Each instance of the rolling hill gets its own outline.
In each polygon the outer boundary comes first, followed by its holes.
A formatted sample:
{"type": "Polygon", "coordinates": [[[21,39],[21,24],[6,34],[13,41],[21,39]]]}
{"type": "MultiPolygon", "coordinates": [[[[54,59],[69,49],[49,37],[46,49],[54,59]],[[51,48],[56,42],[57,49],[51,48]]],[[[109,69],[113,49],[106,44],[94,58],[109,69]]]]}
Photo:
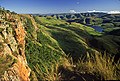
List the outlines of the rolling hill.
{"type": "MultiPolygon", "coordinates": [[[[120,65],[118,61],[120,56],[120,38],[119,29],[117,29],[105,32],[100,32],[96,31],[91,27],[81,23],[79,23],[75,21],[70,23],[67,21],[63,19],[56,18],[55,16],[44,16],[46,17],[41,16],[25,14],[19,14],[5,10],[1,8],[0,11],[0,81],[9,81],[13,80],[18,81],[36,81],[47,80],[51,81],[60,80],[75,80],[77,81],[78,79],[83,81],[86,80],[120,80],[119,75],[120,77],[120,65]]],[[[83,14],[78,17],[78,20],[80,16],[82,18],[87,15],[83,14]]],[[[104,15],[104,17],[108,17],[106,16],[104,15]]]]}

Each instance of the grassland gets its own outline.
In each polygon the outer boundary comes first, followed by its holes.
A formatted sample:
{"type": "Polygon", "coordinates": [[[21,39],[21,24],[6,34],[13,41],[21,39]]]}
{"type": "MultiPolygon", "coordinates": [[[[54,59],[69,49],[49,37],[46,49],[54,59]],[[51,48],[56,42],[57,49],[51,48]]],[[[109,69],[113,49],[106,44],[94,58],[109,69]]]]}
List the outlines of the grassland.
{"type": "MultiPolygon", "coordinates": [[[[16,15],[21,17],[26,33],[25,44],[25,52],[28,65],[29,66],[31,70],[30,77],[31,81],[53,81],[70,80],[74,80],[78,81],[78,80],[82,81],[97,80],[120,80],[120,62],[119,58],[120,54],[120,39],[119,30],[117,30],[117,34],[111,29],[110,28],[106,29],[107,33],[103,32],[98,32],[96,31],[92,28],[75,22],[69,23],[64,20],[58,19],[54,17],[49,16],[45,17],[42,17],[30,15],[20,14],[22,15],[16,15]]],[[[0,75],[4,74],[4,70],[5,72],[16,60],[12,58],[13,57],[8,55],[6,56],[0,56],[0,75]]],[[[0,52],[4,51],[3,50],[3,46],[4,45],[0,44],[0,52]]],[[[10,13],[9,11],[7,12],[3,10],[2,9],[2,13],[10,13]]],[[[96,24],[100,20],[101,22],[101,20],[97,18],[96,24]]]]}
{"type": "MultiPolygon", "coordinates": [[[[59,80],[67,80],[67,79],[71,80],[75,80],[79,79],[84,81],[85,79],[87,80],[91,78],[93,80],[103,80],[101,79],[108,80],[118,80],[119,74],[118,67],[119,69],[119,63],[114,64],[112,56],[110,56],[106,57],[103,52],[107,50],[108,53],[114,54],[119,52],[114,50],[119,47],[115,41],[110,39],[113,37],[109,36],[104,36],[104,33],[96,32],[93,28],[76,23],[68,23],[65,21],[50,17],[45,17],[33,16],[35,22],[38,29],[36,31],[34,25],[32,24],[33,22],[29,17],[25,18],[27,19],[26,26],[26,31],[28,32],[26,38],[26,54],[27,60],[29,65],[32,70],[31,76],[31,80],[48,80],[52,81],[59,80]],[[96,50],[102,52],[104,54],[99,53],[96,53],[96,50]],[[88,53],[91,54],[88,59],[88,53]],[[98,41],[96,42],[92,41],[94,40],[98,41]],[[98,44],[94,46],[94,43],[98,44]],[[105,50],[101,49],[103,47],[105,50]],[[27,21],[28,22],[30,23],[28,25],[27,21]],[[37,38],[33,37],[37,36],[37,38]],[[81,58],[85,57],[85,59],[81,58]],[[33,32],[37,31],[36,32],[36,33],[33,32]],[[103,45],[105,46],[101,46],[102,45],[103,45]],[[81,59],[83,60],[78,60],[81,59]]],[[[115,39],[119,41],[119,37],[115,37],[117,38],[115,39]]]]}

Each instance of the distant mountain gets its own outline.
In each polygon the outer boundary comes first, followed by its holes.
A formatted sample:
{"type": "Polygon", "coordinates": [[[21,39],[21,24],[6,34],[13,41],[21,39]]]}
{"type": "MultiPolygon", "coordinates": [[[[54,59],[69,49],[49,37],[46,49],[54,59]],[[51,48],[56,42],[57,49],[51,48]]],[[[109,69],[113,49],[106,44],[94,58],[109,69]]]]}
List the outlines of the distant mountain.
{"type": "Polygon", "coordinates": [[[50,16],[55,18],[64,20],[70,23],[73,22],[80,23],[86,25],[92,25],[90,26],[94,25],[92,26],[98,25],[104,27],[102,28],[111,27],[120,27],[120,14],[110,14],[102,12],[89,12],[85,13],[68,13],[54,14],[49,14],[39,15],[37,16],[45,17],[50,16]]]}

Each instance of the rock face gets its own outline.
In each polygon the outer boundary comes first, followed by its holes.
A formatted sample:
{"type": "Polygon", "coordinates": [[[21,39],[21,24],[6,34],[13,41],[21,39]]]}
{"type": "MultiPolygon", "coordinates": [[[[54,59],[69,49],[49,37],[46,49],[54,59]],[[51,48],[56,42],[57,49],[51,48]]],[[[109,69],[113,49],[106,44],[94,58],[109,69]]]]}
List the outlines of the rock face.
{"type": "Polygon", "coordinates": [[[20,15],[11,13],[12,12],[7,12],[4,10],[0,10],[0,59],[4,59],[0,61],[0,71],[1,69],[2,68],[2,72],[1,70],[0,73],[0,81],[30,81],[29,77],[30,75],[30,71],[31,71],[29,67],[28,66],[25,55],[25,36],[26,36],[24,28],[24,24],[23,21],[25,21],[21,19],[20,15]],[[1,65],[4,66],[2,67],[1,68],[1,65]],[[6,60],[11,59],[8,61],[6,60]]]}

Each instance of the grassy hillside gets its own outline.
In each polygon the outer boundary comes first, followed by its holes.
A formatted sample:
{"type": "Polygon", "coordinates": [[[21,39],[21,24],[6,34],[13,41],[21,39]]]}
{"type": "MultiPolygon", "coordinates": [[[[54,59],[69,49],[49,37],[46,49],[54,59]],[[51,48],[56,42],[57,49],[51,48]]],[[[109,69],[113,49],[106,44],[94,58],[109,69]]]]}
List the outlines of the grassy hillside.
{"type": "Polygon", "coordinates": [[[80,24],[74,23],[70,24],[62,20],[60,20],[52,18],[39,17],[35,16],[37,17],[34,17],[37,23],[41,25],[39,26],[43,26],[40,28],[43,28],[45,30],[46,34],[48,33],[51,37],[57,41],[61,49],[67,54],[69,54],[77,60],[81,55],[81,54],[85,54],[89,49],[92,50],[91,47],[90,49],[86,41],[91,38],[91,35],[95,35],[100,36],[101,34],[102,33],[95,32],[94,29],[90,28],[91,27],[84,26],[80,24]]]}
{"type": "MultiPolygon", "coordinates": [[[[106,51],[109,53],[114,54],[112,55],[119,53],[117,52],[120,52],[115,50],[120,47],[119,46],[114,40],[112,42],[111,40],[111,36],[104,35],[104,33],[100,33],[95,31],[93,28],[85,26],[81,24],[76,23],[72,23],[70,24],[63,20],[60,20],[49,16],[47,17],[31,16],[36,24],[37,28],[38,27],[36,31],[37,39],[34,38],[33,34],[28,32],[28,36],[26,38],[26,53],[28,62],[33,71],[31,76],[33,76],[35,72],[35,74],[38,80],[52,80],[69,79],[65,77],[69,77],[72,78],[69,76],[77,77],[73,79],[79,79],[83,80],[80,76],[73,73],[75,68],[79,68],[78,67],[74,67],[78,64],[78,60],[82,57],[88,56],[87,55],[87,53],[94,54],[96,50],[103,53],[106,51]],[[74,60],[72,60],[68,59],[71,57],[74,60]],[[70,72],[71,75],[66,75],[70,72]],[[65,73],[61,73],[63,71],[65,71],[65,73]],[[67,57],[69,54],[70,57],[67,57]],[[60,68],[63,68],[61,71],[60,68]],[[60,69],[60,73],[59,72],[60,69]]],[[[92,79],[96,79],[95,77],[99,77],[97,79],[101,79],[99,78],[102,77],[102,79],[110,79],[109,76],[106,78],[103,77],[105,76],[102,76],[102,73],[97,76],[91,75],[89,75],[89,73],[85,75],[82,75],[84,77],[88,76],[94,78],[92,79]]],[[[30,31],[34,32],[35,30],[36,29],[29,28],[29,29],[25,31],[30,31]]],[[[25,18],[30,22],[33,23],[29,17],[25,18]]],[[[34,27],[33,24],[28,24],[28,27],[34,27]]],[[[117,36],[115,40],[120,40],[117,36]]],[[[99,57],[102,58],[102,57],[103,56],[99,57]]],[[[82,67],[81,65],[80,69],[82,67]]],[[[107,74],[104,75],[107,76],[107,74]]],[[[92,57],[95,58],[97,57],[92,57]]],[[[89,69],[89,64],[88,67],[89,69]]],[[[81,75],[81,71],[80,74],[81,75]]]]}
{"type": "MultiPolygon", "coordinates": [[[[2,19],[2,23],[0,20],[0,25],[5,22],[7,21],[7,25],[10,21],[11,27],[7,28],[7,33],[12,33],[12,37],[18,42],[14,43],[16,42],[9,43],[7,44],[10,49],[15,48],[16,44],[19,53],[14,52],[10,55],[17,57],[17,54],[22,56],[22,54],[20,50],[24,49],[25,51],[24,59],[26,59],[28,65],[31,70],[30,75],[30,77],[29,77],[31,81],[44,81],[49,80],[47,81],[73,80],[77,80],[75,81],[82,80],[80,81],[89,80],[120,80],[120,65],[119,61],[120,53],[120,40],[119,29],[109,31],[106,33],[94,31],[96,30],[92,28],[75,22],[69,23],[64,20],[58,19],[57,18],[53,16],[53,17],[49,16],[43,17],[36,16],[24,14],[18,14],[12,13],[9,11],[4,10],[0,10],[4,16],[4,18],[0,16],[2,19]],[[24,33],[23,32],[18,35],[15,33],[14,29],[8,29],[12,27],[17,27],[15,26],[21,27],[23,28],[25,35],[25,45],[19,44],[21,45],[18,44],[20,40],[23,36],[20,35],[24,33]],[[13,18],[9,20],[7,19],[7,15],[11,14],[13,18]],[[19,36],[20,34],[19,40],[14,37],[19,36]],[[18,19],[21,24],[17,22],[18,19]],[[22,47],[25,46],[25,48],[22,47]],[[13,45],[14,47],[11,46],[13,45]]],[[[5,57],[0,56],[0,75],[2,76],[8,68],[12,66],[16,61],[20,59],[19,57],[15,59],[8,55],[5,57]]],[[[0,35],[3,39],[5,38],[3,30],[4,25],[0,26],[0,35]]],[[[1,42],[0,45],[0,55],[4,54],[8,50],[3,51],[3,46],[1,42]]],[[[6,44],[7,40],[4,40],[5,44],[6,44]]],[[[87,14],[82,14],[83,15],[82,17],[87,14]]],[[[24,66],[27,68],[29,67],[24,66]]]]}

